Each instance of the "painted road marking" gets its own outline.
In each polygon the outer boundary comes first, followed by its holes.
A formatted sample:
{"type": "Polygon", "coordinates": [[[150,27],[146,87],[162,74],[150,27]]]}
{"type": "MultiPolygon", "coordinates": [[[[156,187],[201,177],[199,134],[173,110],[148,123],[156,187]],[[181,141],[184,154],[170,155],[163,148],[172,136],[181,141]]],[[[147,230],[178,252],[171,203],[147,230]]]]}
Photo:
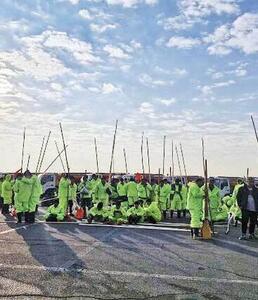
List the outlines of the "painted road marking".
{"type": "MultiPolygon", "coordinates": [[[[225,279],[223,278],[210,277],[186,276],[177,275],[161,274],[154,273],[132,272],[114,271],[106,270],[98,270],[100,271],[93,270],[81,269],[74,269],[83,274],[88,275],[105,275],[130,277],[141,278],[152,278],[164,280],[190,281],[207,283],[230,284],[241,284],[258,286],[258,280],[225,279]]],[[[31,265],[18,265],[4,264],[0,264],[0,269],[23,270],[31,270],[52,272],[63,273],[68,273],[75,270],[72,268],[58,267],[50,267],[31,265]]]]}

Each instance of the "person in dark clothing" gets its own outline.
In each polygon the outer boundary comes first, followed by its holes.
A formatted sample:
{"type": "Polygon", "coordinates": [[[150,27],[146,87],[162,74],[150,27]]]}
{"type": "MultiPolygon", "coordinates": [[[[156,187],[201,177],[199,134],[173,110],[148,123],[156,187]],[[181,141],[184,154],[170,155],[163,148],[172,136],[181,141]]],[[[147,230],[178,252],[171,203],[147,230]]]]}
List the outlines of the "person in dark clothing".
{"type": "Polygon", "coordinates": [[[248,238],[246,236],[248,224],[249,222],[249,239],[254,239],[256,238],[254,233],[255,231],[255,226],[257,221],[258,209],[258,189],[254,184],[254,180],[251,178],[249,178],[247,184],[244,184],[244,186],[240,187],[238,192],[237,195],[237,201],[242,213],[242,234],[239,238],[240,240],[244,240],[248,238]]]}

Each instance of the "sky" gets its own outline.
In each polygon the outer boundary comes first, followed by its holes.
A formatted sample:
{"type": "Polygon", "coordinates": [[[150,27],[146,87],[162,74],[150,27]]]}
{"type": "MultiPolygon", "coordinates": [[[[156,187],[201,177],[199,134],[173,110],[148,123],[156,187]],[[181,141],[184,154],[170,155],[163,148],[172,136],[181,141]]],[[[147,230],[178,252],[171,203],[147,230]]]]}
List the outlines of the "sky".
{"type": "MultiPolygon", "coordinates": [[[[251,175],[258,175],[258,148],[250,118],[252,114],[258,126],[258,0],[59,0],[1,0],[0,27],[0,172],[17,170],[20,166],[23,128],[26,127],[25,160],[31,154],[30,169],[34,172],[42,140],[52,130],[42,172],[56,156],[55,139],[62,149],[59,122],[62,122],[67,147],[69,163],[72,171],[96,171],[94,136],[97,141],[100,171],[108,171],[109,167],[115,122],[118,118],[118,128],[114,159],[115,172],[126,172],[122,148],[126,149],[129,172],[141,171],[141,137],[144,132],[144,163],[147,171],[146,136],[149,140],[151,172],[156,173],[162,166],[162,152],[163,136],[166,136],[166,158],[165,173],[169,173],[169,168],[172,164],[172,140],[177,147],[182,165],[178,144],[182,144],[188,174],[202,174],[202,161],[201,138],[205,140],[205,154],[208,160],[209,175],[243,176],[249,166],[251,175]]],[[[49,171],[62,171],[59,159],[49,171]]],[[[179,174],[177,158],[174,150],[175,173],[179,174]]]]}

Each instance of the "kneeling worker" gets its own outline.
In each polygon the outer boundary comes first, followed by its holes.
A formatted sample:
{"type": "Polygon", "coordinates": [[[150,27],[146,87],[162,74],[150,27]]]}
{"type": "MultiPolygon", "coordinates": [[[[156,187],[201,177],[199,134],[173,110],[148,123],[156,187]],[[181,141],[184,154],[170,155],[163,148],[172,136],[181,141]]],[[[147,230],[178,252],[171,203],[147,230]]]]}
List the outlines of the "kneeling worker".
{"type": "Polygon", "coordinates": [[[115,205],[112,206],[108,217],[110,223],[114,224],[118,224],[119,225],[127,223],[126,210],[122,207],[121,206],[121,202],[119,201],[117,201],[115,205]]]}
{"type": "Polygon", "coordinates": [[[62,221],[64,220],[65,213],[64,209],[62,205],[59,205],[59,203],[57,200],[54,204],[49,207],[48,206],[47,212],[44,217],[47,222],[51,222],[62,221]]]}
{"type": "Polygon", "coordinates": [[[128,222],[130,224],[136,224],[140,222],[143,222],[144,218],[144,211],[143,207],[140,206],[140,200],[136,201],[134,206],[130,208],[127,212],[128,222]]]}
{"type": "Polygon", "coordinates": [[[158,203],[157,201],[151,202],[151,199],[148,199],[147,201],[147,205],[148,206],[144,207],[145,217],[145,221],[151,223],[156,224],[156,223],[161,221],[162,215],[161,217],[161,212],[159,208],[158,203]]]}
{"type": "Polygon", "coordinates": [[[108,211],[107,207],[104,207],[103,202],[99,202],[93,206],[89,211],[87,219],[89,224],[91,224],[93,220],[97,222],[105,222],[107,220],[108,216],[108,211]]]}

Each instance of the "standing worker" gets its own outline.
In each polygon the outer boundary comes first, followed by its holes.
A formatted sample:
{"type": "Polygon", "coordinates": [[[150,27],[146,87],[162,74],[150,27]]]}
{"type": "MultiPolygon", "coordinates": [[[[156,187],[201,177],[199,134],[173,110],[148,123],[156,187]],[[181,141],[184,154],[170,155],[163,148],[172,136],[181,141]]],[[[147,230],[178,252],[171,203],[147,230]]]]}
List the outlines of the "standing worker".
{"type": "Polygon", "coordinates": [[[3,199],[3,203],[2,214],[9,214],[9,207],[11,203],[12,205],[12,195],[13,195],[11,179],[11,175],[7,174],[5,177],[5,178],[2,185],[2,193],[1,195],[3,199]]]}
{"type": "Polygon", "coordinates": [[[86,217],[87,213],[88,210],[91,209],[92,205],[92,193],[90,185],[90,181],[88,181],[88,179],[87,175],[84,175],[82,179],[82,180],[78,186],[78,191],[80,195],[80,206],[83,208],[84,212],[84,218],[86,217]]]}
{"type": "Polygon", "coordinates": [[[203,191],[202,187],[204,184],[204,179],[200,177],[198,178],[197,178],[195,182],[190,184],[187,202],[187,209],[189,210],[191,218],[191,222],[190,224],[191,230],[191,234],[193,239],[199,237],[199,229],[200,229],[202,225],[203,213],[204,191],[203,191]]]}
{"type": "Polygon", "coordinates": [[[174,211],[177,211],[177,217],[180,218],[181,218],[181,210],[185,210],[184,205],[184,201],[185,201],[184,197],[186,197],[186,194],[180,179],[176,177],[175,182],[175,183],[171,185],[171,192],[170,196],[171,206],[171,218],[173,218],[173,215],[174,211]]]}
{"type": "Polygon", "coordinates": [[[69,195],[68,199],[69,215],[72,216],[73,214],[73,204],[76,202],[77,198],[77,186],[75,182],[75,178],[72,176],[70,176],[70,182],[71,182],[69,186],[69,195]]]}
{"type": "Polygon", "coordinates": [[[125,183],[123,178],[120,178],[120,182],[117,185],[117,191],[119,199],[119,200],[121,203],[121,207],[125,209],[128,209],[128,205],[127,192],[127,187],[126,183],[125,183]]]}
{"type": "Polygon", "coordinates": [[[165,179],[164,178],[156,188],[157,200],[161,211],[163,215],[163,218],[165,221],[166,217],[166,213],[168,206],[168,200],[171,190],[171,188],[169,184],[167,184],[167,180],[165,179]]]}
{"type": "Polygon", "coordinates": [[[37,175],[33,175],[31,178],[31,182],[32,186],[31,193],[28,203],[29,219],[29,223],[34,223],[35,221],[35,215],[37,208],[38,205],[40,201],[40,197],[42,194],[43,193],[42,186],[39,179],[37,175]]]}
{"type": "Polygon", "coordinates": [[[142,178],[141,182],[139,183],[137,188],[138,192],[138,199],[143,201],[143,203],[146,203],[147,199],[149,199],[151,195],[151,191],[152,189],[150,185],[145,178],[142,178]]]}
{"type": "Polygon", "coordinates": [[[257,222],[258,208],[258,188],[255,186],[253,178],[249,178],[247,184],[245,184],[241,187],[239,189],[237,195],[237,201],[242,213],[242,234],[239,239],[243,240],[247,239],[247,236],[246,236],[248,224],[249,222],[249,239],[255,239],[255,226],[257,222]]]}
{"type": "Polygon", "coordinates": [[[112,193],[110,185],[106,182],[105,178],[103,177],[101,180],[101,181],[96,187],[94,192],[95,196],[95,203],[102,202],[104,206],[108,206],[109,202],[109,197],[111,194],[112,193]]]}
{"type": "Polygon", "coordinates": [[[137,201],[138,197],[137,183],[135,181],[134,177],[131,177],[129,182],[127,183],[126,188],[126,192],[128,200],[128,206],[131,207],[133,206],[136,201],[137,201]]]}
{"type": "Polygon", "coordinates": [[[215,181],[213,177],[211,177],[209,178],[208,191],[210,207],[211,221],[215,221],[220,207],[221,205],[221,197],[220,190],[214,183],[215,181]]]}
{"type": "Polygon", "coordinates": [[[60,179],[58,191],[59,205],[63,210],[64,212],[65,217],[67,213],[68,202],[69,194],[69,187],[71,183],[71,182],[68,175],[66,174],[64,175],[63,175],[61,179],[60,179]]]}

